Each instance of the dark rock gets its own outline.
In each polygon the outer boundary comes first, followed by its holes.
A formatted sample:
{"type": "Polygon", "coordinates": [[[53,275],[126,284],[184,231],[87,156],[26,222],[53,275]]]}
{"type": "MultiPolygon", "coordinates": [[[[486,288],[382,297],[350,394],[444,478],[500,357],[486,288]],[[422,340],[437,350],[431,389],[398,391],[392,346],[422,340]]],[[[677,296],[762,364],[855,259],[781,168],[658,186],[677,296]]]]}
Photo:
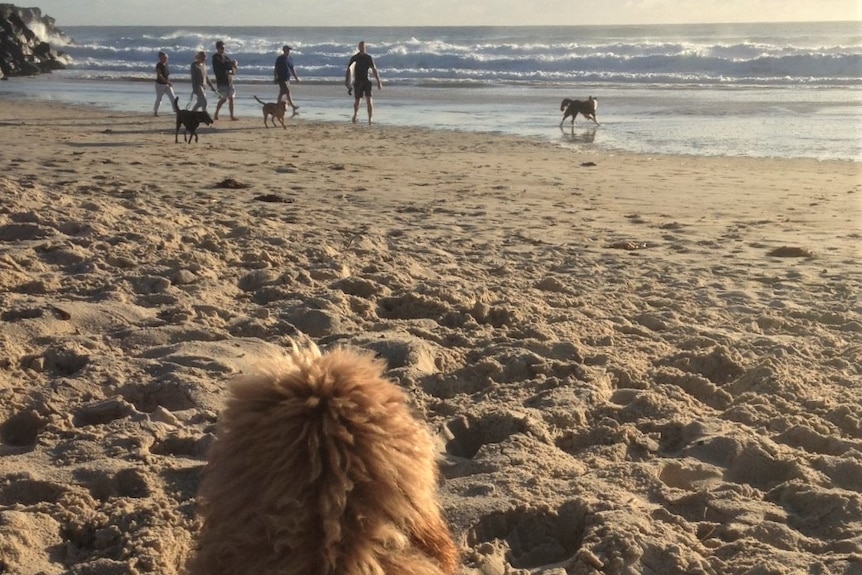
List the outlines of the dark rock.
{"type": "Polygon", "coordinates": [[[55,26],[55,20],[48,16],[42,16],[40,8],[23,8],[10,4],[0,4],[0,80],[16,76],[30,76],[65,68],[70,59],[67,55],[51,47],[47,40],[54,38],[71,41],[55,26]]]}

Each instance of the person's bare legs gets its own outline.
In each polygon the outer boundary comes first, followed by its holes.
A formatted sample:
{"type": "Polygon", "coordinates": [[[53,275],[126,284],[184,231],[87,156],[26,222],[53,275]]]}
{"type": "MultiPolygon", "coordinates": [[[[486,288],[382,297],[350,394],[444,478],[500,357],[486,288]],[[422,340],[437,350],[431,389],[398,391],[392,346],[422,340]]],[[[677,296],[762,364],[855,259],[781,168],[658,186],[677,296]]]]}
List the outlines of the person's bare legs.
{"type": "Polygon", "coordinates": [[[356,98],[354,102],[354,113],[352,118],[352,122],[355,123],[357,122],[357,117],[360,104],[361,98],[356,98]]]}
{"type": "Polygon", "coordinates": [[[227,98],[223,97],[220,96],[219,100],[218,100],[214,116],[213,117],[214,120],[218,120],[219,112],[224,103],[227,101],[227,98]]]}
{"type": "Polygon", "coordinates": [[[368,96],[367,99],[368,125],[372,123],[373,113],[373,101],[371,96],[368,96]]]}
{"type": "Polygon", "coordinates": [[[300,107],[294,103],[291,96],[291,92],[288,86],[287,89],[285,93],[284,94],[284,98],[286,102],[292,109],[294,114],[296,114],[296,110],[300,107]]]}
{"type": "Polygon", "coordinates": [[[234,98],[235,97],[231,96],[228,99],[228,103],[231,120],[237,120],[237,119],[234,113],[234,98]]]}

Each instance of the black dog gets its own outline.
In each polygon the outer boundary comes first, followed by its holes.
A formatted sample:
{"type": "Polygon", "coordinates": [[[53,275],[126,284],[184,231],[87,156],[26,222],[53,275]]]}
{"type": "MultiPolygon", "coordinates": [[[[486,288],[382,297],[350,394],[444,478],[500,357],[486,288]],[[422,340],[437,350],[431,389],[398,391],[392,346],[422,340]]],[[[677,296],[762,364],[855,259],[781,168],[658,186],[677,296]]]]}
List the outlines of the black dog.
{"type": "Polygon", "coordinates": [[[566,98],[562,100],[560,110],[565,112],[560,123],[561,128],[567,117],[571,116],[572,127],[576,117],[579,113],[587,119],[591,119],[596,125],[600,125],[596,118],[596,113],[598,105],[598,100],[591,95],[587,101],[574,100],[566,98]]]}
{"type": "Polygon", "coordinates": [[[198,139],[197,129],[201,123],[208,125],[213,124],[213,120],[206,111],[198,111],[184,110],[180,109],[178,104],[179,98],[174,99],[174,107],[176,114],[176,123],[175,142],[178,143],[178,134],[181,126],[184,126],[184,141],[190,143],[193,137],[197,143],[198,139]]]}

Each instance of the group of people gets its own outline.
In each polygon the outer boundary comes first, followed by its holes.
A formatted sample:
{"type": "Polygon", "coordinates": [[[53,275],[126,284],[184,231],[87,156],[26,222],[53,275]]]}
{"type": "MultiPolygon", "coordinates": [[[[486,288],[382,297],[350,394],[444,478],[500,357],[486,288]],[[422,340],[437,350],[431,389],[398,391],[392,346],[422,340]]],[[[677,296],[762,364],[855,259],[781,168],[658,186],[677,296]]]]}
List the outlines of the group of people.
{"type": "MultiPolygon", "coordinates": [[[[206,110],[208,103],[205,88],[208,87],[219,95],[214,117],[216,121],[223,105],[227,102],[231,119],[236,120],[234,109],[235,90],[233,83],[237,68],[237,61],[230,58],[225,54],[225,46],[223,41],[217,41],[216,46],[216,52],[212,57],[212,65],[216,80],[215,86],[208,76],[206,61],[206,52],[202,51],[197,52],[190,68],[193,95],[197,98],[192,110],[206,110]]],[[[154,106],[154,115],[157,116],[163,97],[167,95],[172,103],[176,98],[171,79],[168,63],[168,55],[164,52],[159,52],[156,67],[156,98],[154,106]]]]}
{"type": "MultiPolygon", "coordinates": [[[[218,93],[219,97],[213,119],[218,121],[221,108],[227,102],[231,120],[236,120],[234,107],[236,91],[233,85],[237,70],[237,61],[226,55],[224,42],[220,40],[216,44],[216,52],[212,57],[211,62],[216,81],[214,86],[208,75],[206,63],[207,55],[205,51],[198,51],[190,68],[193,95],[197,98],[191,110],[206,110],[207,105],[206,88],[218,93]]],[[[348,64],[345,79],[349,94],[354,95],[354,110],[352,121],[356,124],[361,101],[365,97],[369,124],[372,123],[373,116],[372,83],[368,72],[373,74],[378,90],[382,89],[382,83],[373,59],[366,51],[366,45],[363,41],[358,43],[358,52],[352,56],[348,64]]],[[[277,57],[274,66],[274,80],[279,86],[278,102],[285,101],[295,113],[299,107],[292,100],[290,86],[291,75],[295,81],[300,82],[291,54],[292,47],[286,44],[282,49],[282,54],[277,57]]],[[[157,116],[163,97],[167,95],[172,103],[176,100],[168,64],[168,55],[164,52],[159,52],[156,68],[154,116],[157,116]]]]}

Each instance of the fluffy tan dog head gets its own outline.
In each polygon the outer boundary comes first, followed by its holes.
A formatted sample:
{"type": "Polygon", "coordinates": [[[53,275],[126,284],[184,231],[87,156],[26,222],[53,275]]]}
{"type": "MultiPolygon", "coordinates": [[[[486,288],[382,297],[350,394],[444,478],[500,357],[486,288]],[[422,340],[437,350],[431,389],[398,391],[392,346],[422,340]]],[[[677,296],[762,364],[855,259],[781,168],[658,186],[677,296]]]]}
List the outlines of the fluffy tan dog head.
{"type": "Polygon", "coordinates": [[[203,521],[198,551],[190,563],[191,575],[396,575],[450,575],[457,569],[457,552],[435,499],[437,471],[432,440],[426,428],[411,415],[401,390],[383,377],[383,364],[366,355],[340,348],[324,355],[313,348],[294,351],[285,361],[267,367],[265,374],[239,379],[230,386],[231,396],[221,418],[199,493],[199,508],[203,521]]]}

